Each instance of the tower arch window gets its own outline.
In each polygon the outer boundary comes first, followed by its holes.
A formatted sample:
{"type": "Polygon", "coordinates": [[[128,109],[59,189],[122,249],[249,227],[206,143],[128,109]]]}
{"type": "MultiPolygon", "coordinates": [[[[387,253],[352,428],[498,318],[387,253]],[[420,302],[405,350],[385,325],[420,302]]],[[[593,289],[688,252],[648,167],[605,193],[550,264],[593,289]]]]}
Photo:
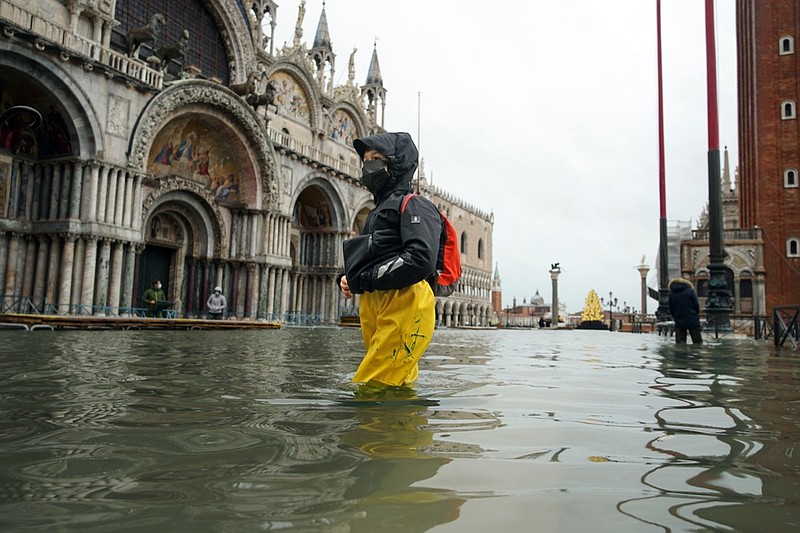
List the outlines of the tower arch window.
{"type": "Polygon", "coordinates": [[[779,41],[779,51],[780,55],[788,55],[794,53],[794,48],[793,37],[789,36],[782,36],[779,41]]]}
{"type": "Polygon", "coordinates": [[[483,239],[479,239],[478,242],[478,252],[477,250],[478,259],[483,259],[484,257],[484,248],[483,239]]]}
{"type": "Polygon", "coordinates": [[[753,289],[752,278],[748,277],[744,277],[739,281],[740,289],[739,294],[740,298],[753,298],[753,289]]]}
{"type": "Polygon", "coordinates": [[[788,257],[800,257],[800,239],[794,237],[790,237],[786,242],[786,252],[788,257]]]}
{"type": "Polygon", "coordinates": [[[796,108],[794,100],[786,100],[781,103],[781,118],[785,120],[792,119],[796,119],[796,108]]]}
{"type": "Polygon", "coordinates": [[[784,170],[784,188],[798,188],[798,174],[797,169],[792,168],[784,170]]]}
{"type": "Polygon", "coordinates": [[[462,232],[460,238],[460,251],[463,255],[467,253],[467,236],[466,232],[462,232]]]}

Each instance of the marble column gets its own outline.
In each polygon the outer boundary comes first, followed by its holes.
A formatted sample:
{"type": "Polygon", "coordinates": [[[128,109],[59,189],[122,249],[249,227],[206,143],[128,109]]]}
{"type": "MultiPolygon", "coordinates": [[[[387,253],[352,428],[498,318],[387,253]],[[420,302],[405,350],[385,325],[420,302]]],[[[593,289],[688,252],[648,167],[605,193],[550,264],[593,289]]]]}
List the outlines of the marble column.
{"type": "Polygon", "coordinates": [[[128,309],[135,306],[135,299],[133,296],[134,286],[134,273],[136,257],[135,248],[135,244],[127,244],[123,274],[120,306],[126,308],[125,313],[126,317],[129,313],[128,309]]]}
{"type": "Polygon", "coordinates": [[[273,301],[272,309],[273,317],[279,317],[281,310],[281,306],[280,299],[281,295],[280,290],[280,285],[281,281],[280,276],[281,269],[278,267],[273,267],[272,279],[273,301]]]}
{"type": "Polygon", "coordinates": [[[83,181],[83,163],[80,161],[73,161],[71,165],[66,168],[70,174],[69,183],[69,205],[67,208],[67,218],[76,219],[80,218],[81,200],[81,192],[83,181]]]}
{"type": "Polygon", "coordinates": [[[115,241],[112,243],[111,256],[110,275],[108,297],[108,303],[112,315],[119,315],[121,287],[123,270],[123,243],[120,241],[115,241]]]}
{"type": "Polygon", "coordinates": [[[263,213],[263,230],[262,237],[263,241],[262,244],[263,254],[266,255],[271,253],[271,219],[272,215],[268,213],[263,213]]]}
{"type": "Polygon", "coordinates": [[[15,292],[17,277],[17,268],[19,244],[20,237],[18,233],[12,232],[10,238],[8,246],[6,273],[4,291],[4,296],[15,298],[19,296],[15,292]]]}
{"type": "Polygon", "coordinates": [[[196,259],[189,257],[191,258],[187,258],[188,266],[187,295],[186,299],[185,314],[186,317],[190,317],[201,316],[202,312],[201,308],[197,314],[195,311],[195,288],[196,266],[196,259]]]}
{"type": "Polygon", "coordinates": [[[250,213],[251,225],[251,230],[250,234],[251,240],[249,253],[250,257],[254,257],[258,255],[258,248],[260,233],[260,213],[254,211],[250,213]]]}
{"type": "Polygon", "coordinates": [[[98,189],[100,169],[99,165],[95,164],[89,165],[84,173],[85,178],[85,183],[84,190],[87,192],[84,195],[85,204],[82,208],[87,220],[91,222],[95,221],[97,216],[98,189]]]}
{"type": "Polygon", "coordinates": [[[183,292],[183,282],[185,274],[185,267],[186,257],[185,248],[179,248],[175,254],[175,273],[173,283],[166,298],[174,303],[172,307],[178,313],[185,313],[185,301],[183,292]]]}
{"type": "Polygon", "coordinates": [[[134,195],[134,177],[126,173],[125,176],[125,189],[124,212],[122,224],[126,227],[132,227],[133,212],[135,205],[133,197],[134,195]]]}
{"type": "Polygon", "coordinates": [[[136,175],[134,185],[134,205],[132,225],[133,229],[141,229],[142,217],[142,193],[143,195],[142,179],[142,175],[136,175]]]}
{"type": "Polygon", "coordinates": [[[126,173],[124,170],[120,170],[117,175],[116,198],[114,203],[115,205],[115,209],[113,221],[116,226],[122,226],[123,222],[125,203],[126,173]]]}
{"type": "MultiPolygon", "coordinates": [[[[35,260],[36,242],[32,235],[25,235],[25,247],[24,265],[21,271],[22,275],[21,297],[28,299],[32,299],[33,285],[35,269],[35,260]]],[[[23,307],[23,312],[30,312],[29,304],[25,303],[23,307]]]]}
{"type": "Polygon", "coordinates": [[[38,244],[38,248],[36,264],[36,270],[34,279],[33,298],[34,305],[40,312],[44,312],[44,299],[48,266],[49,239],[45,236],[37,235],[38,244]]]}
{"type": "Polygon", "coordinates": [[[99,252],[96,269],[97,273],[94,303],[96,310],[96,315],[105,316],[107,311],[105,307],[108,305],[109,271],[110,266],[111,244],[110,240],[103,238],[100,242],[99,252]]]}
{"type": "Polygon", "coordinates": [[[239,289],[239,283],[240,265],[238,262],[231,265],[232,266],[231,287],[230,291],[229,308],[232,316],[238,317],[239,289]]]}
{"type": "Polygon", "coordinates": [[[204,312],[209,293],[210,265],[209,260],[203,260],[201,263],[202,272],[200,292],[200,305],[202,309],[204,312]]]}
{"type": "Polygon", "coordinates": [[[41,206],[42,198],[43,176],[43,170],[41,165],[35,165],[31,170],[32,187],[30,217],[30,221],[37,221],[41,219],[41,206]]]}
{"type": "Polygon", "coordinates": [[[100,222],[106,222],[106,210],[108,190],[108,185],[112,171],[112,169],[104,166],[99,173],[99,178],[96,208],[96,220],[100,222]]]}
{"type": "Polygon", "coordinates": [[[225,262],[221,261],[216,262],[215,282],[215,286],[219,286],[224,288],[224,280],[225,262]]]}
{"type": "Polygon", "coordinates": [[[326,279],[326,290],[329,295],[329,306],[328,313],[330,322],[336,322],[338,314],[338,310],[337,310],[339,299],[341,292],[335,284],[335,276],[328,276],[326,279]]]}
{"type": "Polygon", "coordinates": [[[274,320],[275,296],[275,289],[276,267],[268,267],[267,293],[266,314],[266,318],[269,320],[274,320]]]}
{"type": "Polygon", "coordinates": [[[84,264],[81,297],[81,303],[85,310],[90,314],[94,313],[93,305],[94,301],[95,280],[97,252],[97,237],[93,236],[85,237],[84,264]]]}
{"type": "Polygon", "coordinates": [[[55,220],[60,218],[61,192],[62,188],[61,182],[62,174],[62,166],[60,163],[56,163],[51,166],[52,176],[52,184],[50,192],[49,213],[49,219],[55,220]]]}
{"type": "Polygon", "coordinates": [[[53,164],[42,166],[42,181],[39,220],[45,220],[50,218],[52,187],[52,179],[53,169],[52,165],[53,164]]]}
{"type": "Polygon", "coordinates": [[[70,312],[69,306],[72,286],[72,277],[74,265],[74,255],[76,236],[73,234],[63,234],[63,245],[61,261],[61,267],[58,297],[58,307],[60,312],[70,312]]]}
{"type": "Polygon", "coordinates": [[[229,255],[232,259],[238,257],[238,244],[240,221],[240,214],[237,212],[233,212],[231,215],[231,230],[229,251],[229,255]]]}
{"type": "Polygon", "coordinates": [[[104,221],[107,223],[113,223],[115,218],[115,210],[117,206],[115,204],[117,196],[117,191],[118,175],[121,171],[117,169],[113,169],[109,171],[106,207],[104,217],[104,221]]]}
{"type": "Polygon", "coordinates": [[[288,302],[289,295],[288,286],[288,271],[282,268],[280,271],[280,300],[279,298],[280,306],[279,313],[283,314],[286,309],[288,302]]]}
{"type": "Polygon", "coordinates": [[[57,236],[52,236],[50,241],[47,278],[45,296],[47,303],[53,305],[57,304],[58,292],[58,283],[60,268],[61,244],[61,239],[57,236]]]}
{"type": "Polygon", "coordinates": [[[267,314],[267,302],[268,286],[269,276],[268,278],[269,268],[265,265],[260,265],[258,297],[257,319],[264,320],[267,314]]]}
{"type": "Polygon", "coordinates": [[[253,278],[256,265],[250,262],[246,264],[245,294],[244,295],[244,318],[253,319],[253,310],[252,306],[253,302],[253,295],[252,293],[254,282],[253,278]]]}
{"type": "Polygon", "coordinates": [[[144,251],[145,245],[140,243],[132,245],[134,254],[132,283],[130,284],[131,294],[131,307],[137,308],[140,307],[140,296],[137,292],[139,284],[140,268],[140,263],[141,253],[144,251]]]}
{"type": "Polygon", "coordinates": [[[75,248],[73,256],[74,262],[71,287],[70,308],[74,310],[80,314],[80,310],[79,305],[82,292],[82,286],[85,255],[85,243],[84,239],[76,237],[75,248]]]}
{"type": "MultiPolygon", "coordinates": [[[[6,231],[0,231],[0,297],[5,295],[5,285],[6,273],[8,262],[8,254],[9,240],[6,231]]],[[[0,309],[2,309],[2,301],[0,301],[0,309]]]]}

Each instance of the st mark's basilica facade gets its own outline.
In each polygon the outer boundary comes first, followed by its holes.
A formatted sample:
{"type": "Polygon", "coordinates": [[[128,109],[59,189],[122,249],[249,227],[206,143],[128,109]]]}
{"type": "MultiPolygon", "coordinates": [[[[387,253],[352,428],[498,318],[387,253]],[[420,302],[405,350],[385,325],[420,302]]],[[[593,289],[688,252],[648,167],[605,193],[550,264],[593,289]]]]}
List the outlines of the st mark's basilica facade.
{"type": "MultiPolygon", "coordinates": [[[[132,314],[142,307],[141,296],[153,279],[160,279],[177,317],[203,317],[210,289],[219,284],[227,297],[232,319],[329,324],[355,313],[358,302],[341,298],[334,279],[342,269],[341,242],[359,232],[372,205],[371,195],[359,184],[360,162],[352,147],[353,139],[384,130],[383,115],[386,95],[375,49],[364,84],[357,82],[352,51],[349,56],[347,83],[333,86],[336,63],[323,4],[311,48],[303,39],[306,2],[289,18],[296,22],[292,42],[278,47],[274,40],[278,7],[273,1],[217,0],[3,0],[0,4],[0,111],[21,105],[39,111],[42,121],[34,128],[32,113],[14,113],[0,127],[0,284],[2,311],[111,316],[132,314]]],[[[493,216],[428,183],[422,172],[420,189],[450,218],[460,235],[464,273],[454,296],[437,300],[437,321],[446,326],[486,326],[492,321],[491,290],[493,216]]]]}

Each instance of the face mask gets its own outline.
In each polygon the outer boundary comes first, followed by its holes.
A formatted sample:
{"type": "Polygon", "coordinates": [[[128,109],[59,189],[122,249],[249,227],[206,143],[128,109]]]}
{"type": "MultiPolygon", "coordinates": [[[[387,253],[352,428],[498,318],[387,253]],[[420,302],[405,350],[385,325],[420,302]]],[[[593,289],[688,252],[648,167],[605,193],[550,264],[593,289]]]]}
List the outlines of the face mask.
{"type": "Polygon", "coordinates": [[[162,285],[161,284],[157,284],[156,287],[156,289],[161,289],[162,285]]]}
{"type": "Polygon", "coordinates": [[[220,291],[214,291],[214,294],[219,295],[220,293],[220,291]]]}
{"type": "Polygon", "coordinates": [[[376,158],[375,160],[367,161],[363,163],[361,180],[368,190],[374,194],[386,187],[390,180],[390,176],[387,167],[387,162],[376,158]]]}

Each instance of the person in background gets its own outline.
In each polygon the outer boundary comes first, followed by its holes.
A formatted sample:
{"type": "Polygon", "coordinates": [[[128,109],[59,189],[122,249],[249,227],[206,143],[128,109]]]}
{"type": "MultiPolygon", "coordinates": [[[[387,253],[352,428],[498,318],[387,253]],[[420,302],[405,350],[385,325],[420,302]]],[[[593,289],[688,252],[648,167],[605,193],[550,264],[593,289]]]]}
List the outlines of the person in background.
{"type": "Polygon", "coordinates": [[[207,310],[210,319],[221,319],[227,306],[226,298],[222,293],[222,289],[220,286],[216,286],[207,301],[207,310]]]}
{"type": "Polygon", "coordinates": [[[166,302],[166,298],[165,293],[162,288],[161,282],[158,279],[153,281],[150,288],[145,291],[142,298],[147,310],[147,317],[154,317],[158,316],[160,310],[163,309],[166,302]]]}
{"type": "Polygon", "coordinates": [[[412,193],[411,183],[418,160],[418,152],[409,133],[382,133],[354,141],[353,145],[363,162],[361,182],[372,193],[376,207],[368,214],[362,234],[343,243],[345,272],[338,277],[338,285],[345,298],[361,293],[359,308],[362,337],[367,352],[353,377],[353,382],[395,386],[404,386],[414,382],[418,375],[418,362],[431,340],[435,324],[435,298],[427,278],[436,275],[436,265],[443,223],[439,212],[431,201],[419,195],[408,196],[412,193]],[[405,209],[400,208],[405,199],[405,209]]]}
{"type": "Polygon", "coordinates": [[[669,310],[675,323],[675,334],[676,344],[686,344],[687,332],[689,333],[694,344],[702,344],[699,303],[691,282],[682,278],[675,278],[669,282],[669,295],[668,300],[669,310]]]}

